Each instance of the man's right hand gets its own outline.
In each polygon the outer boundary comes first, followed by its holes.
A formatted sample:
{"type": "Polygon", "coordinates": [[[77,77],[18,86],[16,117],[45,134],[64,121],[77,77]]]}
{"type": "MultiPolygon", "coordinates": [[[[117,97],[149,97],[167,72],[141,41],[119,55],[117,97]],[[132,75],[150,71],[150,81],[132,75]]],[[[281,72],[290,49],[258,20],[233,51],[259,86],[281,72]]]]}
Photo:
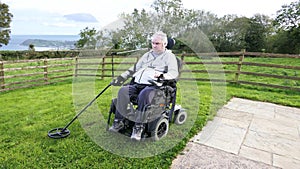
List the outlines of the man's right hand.
{"type": "Polygon", "coordinates": [[[125,81],[125,79],[121,76],[119,76],[111,82],[111,85],[116,86],[121,86],[125,81]]]}

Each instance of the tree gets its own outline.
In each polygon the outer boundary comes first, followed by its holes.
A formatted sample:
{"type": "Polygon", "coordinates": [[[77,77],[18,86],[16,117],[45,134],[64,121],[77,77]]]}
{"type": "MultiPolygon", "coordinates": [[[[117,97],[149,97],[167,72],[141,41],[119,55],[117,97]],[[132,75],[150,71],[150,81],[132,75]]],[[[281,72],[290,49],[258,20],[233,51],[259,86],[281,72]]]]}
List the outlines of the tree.
{"type": "Polygon", "coordinates": [[[217,51],[238,51],[242,49],[246,49],[248,51],[260,51],[265,48],[266,44],[266,39],[270,32],[271,20],[267,16],[261,15],[256,15],[252,18],[242,17],[238,17],[235,15],[226,15],[222,18],[220,18],[218,22],[217,21],[213,30],[212,28],[212,32],[209,37],[213,44],[214,44],[217,51]]]}
{"type": "Polygon", "coordinates": [[[190,11],[184,8],[182,3],[181,0],[155,0],[151,6],[154,10],[155,12],[151,20],[155,27],[154,28],[155,31],[160,30],[171,36],[175,36],[179,34],[188,27],[189,27],[191,22],[189,22],[191,18],[188,17],[190,11]]]}
{"type": "Polygon", "coordinates": [[[148,47],[148,39],[153,31],[153,27],[151,19],[151,14],[146,12],[144,9],[140,11],[136,9],[133,10],[135,11],[131,14],[123,14],[121,17],[124,19],[125,25],[120,31],[121,32],[124,45],[123,47],[130,49],[134,49],[139,48],[148,47]]]}
{"type": "Polygon", "coordinates": [[[11,30],[10,29],[10,24],[12,20],[13,15],[9,12],[9,8],[8,5],[5,4],[0,2],[0,46],[1,48],[3,44],[6,45],[9,43],[11,30]]]}
{"type": "Polygon", "coordinates": [[[127,48],[132,49],[140,48],[149,47],[149,39],[153,33],[159,30],[164,32],[170,36],[175,36],[179,35],[182,30],[186,29],[191,22],[187,21],[187,16],[189,16],[189,11],[184,9],[182,6],[181,0],[172,0],[174,1],[166,0],[155,0],[151,7],[155,11],[146,12],[145,8],[140,11],[135,8],[133,14],[126,14],[128,15],[123,14],[121,17],[125,20],[125,26],[120,30],[123,34],[122,39],[127,48]]]}
{"type": "Polygon", "coordinates": [[[89,29],[91,28],[86,27],[85,29],[81,30],[79,36],[80,34],[80,38],[75,45],[78,48],[82,48],[95,49],[96,45],[97,42],[96,37],[95,38],[97,32],[95,28],[89,29]]]}
{"type": "Polygon", "coordinates": [[[222,17],[216,25],[213,30],[213,32],[210,37],[209,37],[213,44],[214,44],[217,51],[234,51],[239,50],[245,48],[245,33],[249,26],[248,20],[249,19],[244,17],[240,18],[235,15],[226,15],[222,17]]]}
{"type": "Polygon", "coordinates": [[[274,52],[285,53],[290,53],[299,54],[300,52],[300,0],[293,2],[288,5],[283,5],[281,10],[277,11],[277,16],[274,21],[274,25],[276,26],[276,33],[272,39],[272,40],[276,40],[272,42],[272,48],[276,51],[274,52]]]}
{"type": "Polygon", "coordinates": [[[292,2],[288,5],[283,5],[281,9],[277,11],[277,15],[274,21],[274,25],[278,27],[278,28],[282,28],[285,30],[289,30],[300,27],[300,0],[294,2],[292,2]]]}
{"type": "Polygon", "coordinates": [[[30,44],[28,48],[29,51],[35,51],[35,47],[34,44],[30,44]]]}
{"type": "MultiPolygon", "coordinates": [[[[272,34],[271,21],[269,17],[262,15],[256,15],[252,18],[242,17],[238,17],[235,15],[226,15],[220,19],[214,14],[200,10],[189,10],[184,8],[180,0],[155,0],[151,6],[152,10],[150,11],[134,9],[133,13],[127,14],[123,13],[120,17],[124,22],[124,26],[119,29],[111,31],[107,30],[98,32],[94,29],[91,30],[87,28],[80,33],[82,38],[78,43],[79,47],[88,42],[92,42],[92,47],[102,46],[103,47],[112,47],[116,49],[120,48],[133,49],[149,47],[150,45],[149,41],[152,34],[157,31],[160,30],[164,31],[168,36],[175,37],[178,41],[173,49],[177,49],[184,48],[187,40],[191,42],[194,37],[188,32],[198,32],[204,40],[209,39],[215,47],[216,51],[235,51],[245,49],[248,51],[260,51],[264,49],[271,49],[270,47],[266,48],[266,38],[272,34]],[[185,35],[191,36],[190,39],[186,39],[185,35]]],[[[193,44],[198,44],[202,40],[198,37],[193,44]]],[[[196,52],[207,51],[205,47],[202,49],[196,52]]],[[[270,41],[276,38],[269,38],[270,41]]]]}
{"type": "Polygon", "coordinates": [[[266,49],[266,43],[268,35],[270,35],[271,31],[271,19],[268,17],[264,15],[258,15],[258,14],[253,17],[249,19],[249,26],[246,33],[245,37],[246,47],[245,49],[248,51],[253,51],[251,52],[257,51],[261,51],[266,49]]]}

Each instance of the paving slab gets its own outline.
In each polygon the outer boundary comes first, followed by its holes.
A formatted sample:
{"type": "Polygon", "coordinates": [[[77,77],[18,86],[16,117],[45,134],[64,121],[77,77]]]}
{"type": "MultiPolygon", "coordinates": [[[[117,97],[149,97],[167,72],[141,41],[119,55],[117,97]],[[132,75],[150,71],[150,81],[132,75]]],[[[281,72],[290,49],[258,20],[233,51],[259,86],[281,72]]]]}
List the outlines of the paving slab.
{"type": "Polygon", "coordinates": [[[239,153],[239,156],[247,158],[253,160],[265,163],[271,165],[272,163],[272,153],[265,151],[253,148],[252,147],[248,147],[244,145],[242,145],[239,153]]]}
{"type": "Polygon", "coordinates": [[[208,122],[206,126],[196,135],[192,138],[184,150],[182,154],[177,157],[173,162],[171,168],[223,168],[269,168],[300,169],[300,109],[296,108],[278,105],[271,103],[261,102],[238,98],[233,98],[219,110],[213,120],[208,122]]]}
{"type": "Polygon", "coordinates": [[[263,163],[252,160],[230,153],[214,148],[193,142],[189,142],[186,147],[184,151],[173,161],[171,168],[174,169],[277,169],[279,168],[263,163]]]}
{"type": "Polygon", "coordinates": [[[231,122],[227,119],[225,123],[221,118],[216,117],[214,123],[210,123],[209,125],[205,127],[205,130],[197,135],[193,138],[193,142],[194,142],[208,146],[217,148],[234,154],[238,154],[241,145],[243,141],[247,131],[245,128],[241,128],[236,126],[236,122],[232,120],[232,125],[226,124],[231,122]],[[230,131],[232,132],[227,132],[230,131]]]}

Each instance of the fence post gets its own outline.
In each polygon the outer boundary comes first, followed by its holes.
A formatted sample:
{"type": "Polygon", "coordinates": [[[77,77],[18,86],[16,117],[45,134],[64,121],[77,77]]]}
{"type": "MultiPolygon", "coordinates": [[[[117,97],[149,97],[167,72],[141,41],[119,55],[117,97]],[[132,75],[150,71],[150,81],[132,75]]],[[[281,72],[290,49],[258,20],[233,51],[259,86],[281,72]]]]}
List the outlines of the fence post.
{"type": "Polygon", "coordinates": [[[112,74],[111,72],[112,79],[114,79],[114,75],[115,77],[114,72],[114,54],[112,54],[111,57],[111,68],[112,74]]]}
{"type": "Polygon", "coordinates": [[[79,76],[78,75],[78,70],[79,66],[78,61],[78,56],[76,56],[75,59],[75,77],[79,76]]]}
{"type": "Polygon", "coordinates": [[[101,77],[102,81],[104,79],[105,69],[104,71],[105,65],[105,55],[102,59],[102,64],[101,77]]]}
{"type": "Polygon", "coordinates": [[[47,58],[45,58],[44,61],[44,79],[45,85],[48,81],[48,65],[47,58]]]}
{"type": "Polygon", "coordinates": [[[235,82],[238,83],[239,77],[241,71],[242,63],[244,59],[245,49],[243,49],[241,50],[242,54],[239,58],[239,61],[237,67],[237,71],[235,77],[235,82]]]}
{"type": "Polygon", "coordinates": [[[0,81],[1,89],[5,89],[5,85],[3,84],[5,84],[4,71],[4,64],[1,60],[0,62],[0,81]]]}
{"type": "Polygon", "coordinates": [[[181,61],[183,62],[184,61],[185,53],[184,51],[181,55],[181,61]]]}

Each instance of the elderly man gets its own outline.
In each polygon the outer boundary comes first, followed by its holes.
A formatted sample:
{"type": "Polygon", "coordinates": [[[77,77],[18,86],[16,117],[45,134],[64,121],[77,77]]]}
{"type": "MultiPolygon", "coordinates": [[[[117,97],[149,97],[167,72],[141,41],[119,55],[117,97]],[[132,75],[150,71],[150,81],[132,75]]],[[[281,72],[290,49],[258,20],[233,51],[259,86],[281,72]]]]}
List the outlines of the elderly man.
{"type": "Polygon", "coordinates": [[[154,34],[151,39],[152,46],[152,50],[144,54],[135,65],[123,73],[112,82],[112,85],[120,85],[128,78],[132,75],[133,79],[133,83],[129,85],[123,86],[119,89],[118,96],[116,106],[115,118],[113,124],[109,130],[112,131],[117,132],[123,128],[124,126],[123,120],[126,115],[127,106],[130,101],[135,101],[138,105],[135,119],[129,119],[135,122],[135,125],[132,132],[131,139],[139,141],[141,137],[144,127],[145,120],[142,118],[145,106],[150,104],[154,97],[156,88],[150,81],[156,80],[159,78],[168,80],[175,79],[179,75],[176,57],[171,51],[166,48],[168,44],[168,39],[166,34],[160,31],[154,34]]]}

